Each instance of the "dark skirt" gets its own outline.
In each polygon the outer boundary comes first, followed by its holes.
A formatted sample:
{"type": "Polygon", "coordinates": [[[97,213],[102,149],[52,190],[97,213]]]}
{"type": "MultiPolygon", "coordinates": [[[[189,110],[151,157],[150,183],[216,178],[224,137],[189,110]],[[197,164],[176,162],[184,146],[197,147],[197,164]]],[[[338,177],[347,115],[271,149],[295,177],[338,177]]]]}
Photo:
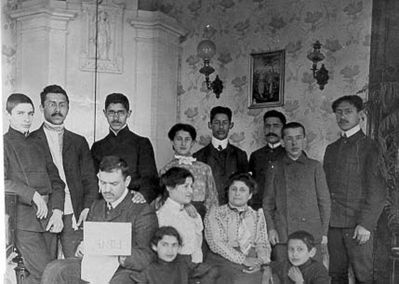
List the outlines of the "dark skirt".
{"type": "Polygon", "coordinates": [[[211,265],[217,267],[219,270],[219,274],[220,276],[217,281],[217,284],[261,284],[262,280],[263,272],[261,271],[250,273],[243,272],[244,266],[232,262],[212,252],[208,252],[206,262],[211,265]]]}

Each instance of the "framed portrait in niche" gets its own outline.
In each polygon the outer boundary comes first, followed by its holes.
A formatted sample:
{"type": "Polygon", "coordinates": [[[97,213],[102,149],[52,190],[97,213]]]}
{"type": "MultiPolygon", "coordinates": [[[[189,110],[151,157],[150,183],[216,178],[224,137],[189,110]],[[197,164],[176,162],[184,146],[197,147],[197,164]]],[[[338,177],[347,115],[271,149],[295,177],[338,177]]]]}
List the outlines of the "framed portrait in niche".
{"type": "Polygon", "coordinates": [[[249,96],[248,108],[261,108],[282,106],[284,103],[284,84],[285,78],[284,74],[285,64],[285,50],[280,50],[276,51],[250,54],[250,73],[249,96]]]}

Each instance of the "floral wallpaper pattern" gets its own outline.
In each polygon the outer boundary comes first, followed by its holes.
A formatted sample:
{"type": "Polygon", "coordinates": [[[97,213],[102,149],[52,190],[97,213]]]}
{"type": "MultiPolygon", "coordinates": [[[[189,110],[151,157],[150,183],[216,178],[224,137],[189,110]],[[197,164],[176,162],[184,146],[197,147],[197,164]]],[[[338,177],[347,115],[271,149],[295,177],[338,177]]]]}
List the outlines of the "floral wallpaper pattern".
{"type": "Polygon", "coordinates": [[[299,121],[306,126],[308,144],[307,151],[310,157],[322,160],[326,146],[337,138],[340,133],[330,108],[332,101],[342,95],[355,94],[366,86],[368,81],[371,25],[371,0],[306,0],[161,0],[159,10],[177,19],[189,32],[182,43],[182,63],[178,94],[180,110],[180,120],[193,124],[199,132],[198,148],[210,142],[210,132],[207,126],[210,108],[220,104],[230,107],[233,111],[234,128],[230,131],[230,142],[246,150],[248,154],[265,144],[262,126],[262,116],[268,109],[248,109],[249,69],[249,54],[255,52],[269,51],[285,49],[286,53],[284,106],[277,109],[285,113],[289,121],[299,121]],[[196,54],[196,46],[203,38],[209,38],[216,43],[217,53],[210,63],[217,70],[210,78],[213,79],[217,73],[225,85],[220,99],[206,89],[203,76],[198,72],[203,64],[196,54]],[[330,79],[323,92],[319,89],[310,71],[311,63],[306,57],[316,39],[323,44],[322,51],[327,58],[323,62],[329,71],[330,79]],[[205,29],[208,24],[211,28],[205,29]]]}

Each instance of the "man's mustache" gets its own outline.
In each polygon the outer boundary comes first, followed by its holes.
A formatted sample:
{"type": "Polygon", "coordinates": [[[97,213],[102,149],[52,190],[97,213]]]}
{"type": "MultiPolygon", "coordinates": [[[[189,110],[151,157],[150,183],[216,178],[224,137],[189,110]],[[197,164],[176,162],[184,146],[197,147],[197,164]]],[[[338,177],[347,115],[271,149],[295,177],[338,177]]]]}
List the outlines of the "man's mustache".
{"type": "Polygon", "coordinates": [[[51,116],[53,117],[58,116],[63,117],[63,115],[61,113],[57,112],[55,114],[54,112],[51,116]]]}
{"type": "Polygon", "coordinates": [[[278,135],[277,135],[274,133],[269,133],[265,136],[268,137],[274,137],[279,138],[278,135]]]}
{"type": "Polygon", "coordinates": [[[342,123],[342,122],[346,123],[350,122],[344,119],[342,119],[338,122],[342,123]]]}
{"type": "Polygon", "coordinates": [[[120,123],[120,121],[118,120],[112,120],[111,124],[112,123],[120,123]]]}

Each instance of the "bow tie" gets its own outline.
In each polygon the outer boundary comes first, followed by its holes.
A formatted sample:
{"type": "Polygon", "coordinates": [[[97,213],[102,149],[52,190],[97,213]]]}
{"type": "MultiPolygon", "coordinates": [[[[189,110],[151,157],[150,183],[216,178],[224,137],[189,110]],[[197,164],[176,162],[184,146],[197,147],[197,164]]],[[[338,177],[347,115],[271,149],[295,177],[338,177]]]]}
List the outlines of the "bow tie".
{"type": "Polygon", "coordinates": [[[178,161],[180,166],[182,164],[188,165],[192,165],[193,162],[196,161],[196,158],[194,158],[191,156],[187,156],[175,155],[175,157],[178,161]]]}

